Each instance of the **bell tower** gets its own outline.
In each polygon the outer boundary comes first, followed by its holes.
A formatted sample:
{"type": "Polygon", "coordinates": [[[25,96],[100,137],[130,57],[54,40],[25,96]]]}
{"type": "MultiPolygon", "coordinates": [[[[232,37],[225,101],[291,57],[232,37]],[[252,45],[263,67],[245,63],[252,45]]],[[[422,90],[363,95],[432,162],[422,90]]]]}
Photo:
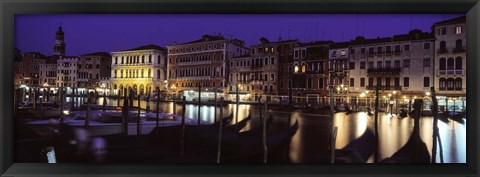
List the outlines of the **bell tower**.
{"type": "Polygon", "coordinates": [[[53,56],[65,56],[65,46],[64,37],[64,33],[61,26],[59,26],[58,31],[56,33],[56,38],[53,46],[54,48],[53,56]]]}

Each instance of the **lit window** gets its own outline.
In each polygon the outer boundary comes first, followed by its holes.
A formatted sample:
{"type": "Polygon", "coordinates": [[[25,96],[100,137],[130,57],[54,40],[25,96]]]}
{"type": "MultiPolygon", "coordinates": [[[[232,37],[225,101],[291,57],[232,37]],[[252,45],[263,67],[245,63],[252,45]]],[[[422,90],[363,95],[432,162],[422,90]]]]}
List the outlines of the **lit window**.
{"type": "Polygon", "coordinates": [[[462,32],[462,27],[460,26],[456,26],[455,31],[456,34],[461,34],[462,32]]]}
{"type": "Polygon", "coordinates": [[[294,69],[296,74],[298,71],[299,73],[299,69],[298,65],[295,65],[294,69]]]}
{"type": "Polygon", "coordinates": [[[340,54],[341,52],[341,56],[345,56],[346,54],[346,50],[341,50],[340,54]]]}
{"type": "Polygon", "coordinates": [[[302,69],[301,67],[303,73],[304,71],[305,73],[306,68],[305,64],[302,64],[302,69]]]}

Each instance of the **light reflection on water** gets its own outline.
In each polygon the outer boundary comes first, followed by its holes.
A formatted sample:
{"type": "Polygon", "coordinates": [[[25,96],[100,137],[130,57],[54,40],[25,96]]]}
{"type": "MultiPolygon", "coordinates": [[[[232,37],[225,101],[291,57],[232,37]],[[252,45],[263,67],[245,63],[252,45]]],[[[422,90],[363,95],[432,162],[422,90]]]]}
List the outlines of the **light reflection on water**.
{"type": "MultiPolygon", "coordinates": [[[[296,163],[309,162],[309,159],[323,154],[328,151],[329,138],[328,135],[330,119],[328,116],[322,116],[297,112],[291,112],[291,125],[298,119],[300,128],[292,138],[289,148],[289,152],[290,162],[296,163]]],[[[378,161],[391,156],[407,142],[413,130],[414,119],[410,118],[401,118],[381,113],[378,120],[379,126],[379,154],[378,161]]],[[[451,120],[447,123],[438,120],[438,125],[443,148],[443,154],[445,163],[466,163],[466,120],[464,124],[451,120]]],[[[369,116],[365,113],[361,112],[348,115],[344,113],[336,113],[334,116],[334,126],[338,126],[338,131],[336,141],[336,148],[340,149],[344,147],[349,143],[360,136],[368,129],[374,130],[374,116],[369,116]]],[[[250,114],[252,114],[252,120],[240,131],[247,131],[260,125],[259,116],[259,109],[255,106],[242,104],[238,106],[238,121],[236,117],[237,105],[231,104],[222,108],[224,118],[233,112],[234,118],[232,123],[242,120],[250,114]]],[[[420,137],[425,142],[430,153],[432,149],[432,129],[433,119],[430,117],[424,117],[420,119],[420,137]]],[[[288,116],[288,112],[271,111],[268,113],[274,116],[274,120],[270,128],[276,130],[280,130],[285,129],[288,116]]],[[[201,106],[201,110],[200,118],[203,123],[214,123],[214,106],[201,106]]],[[[185,115],[189,118],[198,119],[198,105],[187,105],[185,115]]],[[[174,113],[174,106],[172,102],[162,102],[159,107],[162,112],[174,113]]],[[[182,108],[181,104],[176,104],[176,115],[182,115],[182,108]]],[[[113,99],[107,99],[108,105],[117,105],[117,100],[113,99]]],[[[156,103],[151,101],[150,106],[150,110],[156,110],[156,103]]],[[[98,105],[103,105],[103,98],[101,96],[97,101],[98,105]]],[[[140,106],[146,109],[146,102],[141,100],[140,106]]],[[[220,116],[220,107],[217,110],[217,120],[220,116]]],[[[137,106],[138,102],[134,100],[133,105],[137,106]]],[[[372,156],[367,162],[373,162],[372,156]]],[[[439,155],[437,155],[437,162],[440,161],[439,155]]],[[[120,107],[124,102],[120,101],[120,107]]]]}

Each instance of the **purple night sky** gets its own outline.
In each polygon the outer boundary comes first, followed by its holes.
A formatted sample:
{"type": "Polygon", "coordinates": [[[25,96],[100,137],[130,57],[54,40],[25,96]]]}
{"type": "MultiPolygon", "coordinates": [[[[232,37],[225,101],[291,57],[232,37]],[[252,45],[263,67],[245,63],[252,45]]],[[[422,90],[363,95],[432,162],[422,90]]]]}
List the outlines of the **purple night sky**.
{"type": "Polygon", "coordinates": [[[433,23],[463,15],[461,14],[371,14],[348,14],[342,15],[338,14],[290,15],[292,14],[272,15],[239,14],[235,15],[208,15],[204,14],[182,15],[169,15],[165,14],[151,15],[133,15],[129,14],[121,15],[64,15],[52,14],[46,15],[36,14],[34,15],[15,15],[15,47],[24,52],[37,51],[50,56],[53,52],[53,44],[58,27],[61,23],[65,33],[66,55],[72,56],[96,52],[110,52],[128,49],[150,44],[162,46],[172,45],[173,42],[182,43],[199,39],[203,34],[216,34],[220,33],[226,37],[229,35],[245,41],[247,46],[260,43],[258,38],[266,37],[271,41],[277,41],[280,36],[284,39],[298,39],[302,42],[318,40],[348,41],[361,35],[367,38],[385,37],[397,34],[405,34],[414,28],[429,32],[433,23]]]}

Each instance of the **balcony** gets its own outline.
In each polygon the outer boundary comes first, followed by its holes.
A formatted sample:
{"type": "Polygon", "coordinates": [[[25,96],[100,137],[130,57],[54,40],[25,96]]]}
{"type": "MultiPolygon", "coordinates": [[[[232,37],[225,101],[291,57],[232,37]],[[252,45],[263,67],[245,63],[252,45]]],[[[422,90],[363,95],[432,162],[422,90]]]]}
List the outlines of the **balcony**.
{"type": "MultiPolygon", "coordinates": [[[[380,85],[379,90],[401,90],[401,86],[381,86],[380,85]]],[[[366,86],[366,90],[376,90],[376,86],[366,86]]]]}
{"type": "Polygon", "coordinates": [[[437,52],[437,53],[441,54],[439,53],[448,53],[448,50],[445,48],[440,48],[442,49],[438,49],[437,52]]]}
{"type": "Polygon", "coordinates": [[[322,70],[317,70],[313,71],[306,71],[306,74],[324,74],[326,73],[322,70]]]}
{"type": "Polygon", "coordinates": [[[401,70],[401,68],[374,68],[372,69],[368,69],[368,74],[371,75],[381,75],[388,74],[386,75],[391,74],[400,74],[401,70]]]}
{"type": "Polygon", "coordinates": [[[462,69],[460,70],[440,70],[438,71],[438,75],[464,75],[464,70],[462,69]]]}
{"type": "Polygon", "coordinates": [[[455,48],[453,51],[453,53],[461,53],[465,52],[465,48],[463,47],[459,48],[455,48]]]}

